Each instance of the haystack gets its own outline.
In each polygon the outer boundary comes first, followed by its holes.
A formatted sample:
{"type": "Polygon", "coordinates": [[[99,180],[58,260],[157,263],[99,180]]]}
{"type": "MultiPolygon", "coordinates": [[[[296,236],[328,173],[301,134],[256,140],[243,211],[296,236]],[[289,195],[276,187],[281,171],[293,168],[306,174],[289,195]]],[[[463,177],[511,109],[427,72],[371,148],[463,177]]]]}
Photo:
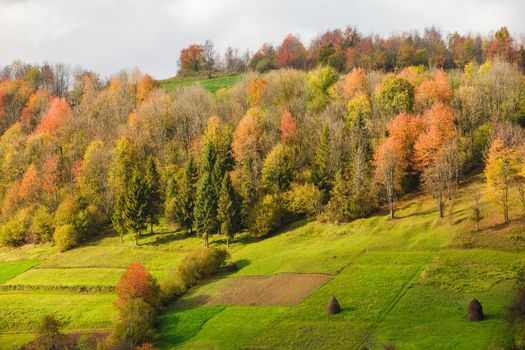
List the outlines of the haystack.
{"type": "Polygon", "coordinates": [[[484,316],[483,315],[482,306],[478,300],[477,299],[473,299],[470,303],[468,307],[468,320],[471,321],[479,321],[483,320],[484,316]]]}
{"type": "Polygon", "coordinates": [[[327,307],[327,310],[328,314],[332,314],[331,315],[339,313],[341,310],[338,300],[333,296],[329,303],[327,307]]]}

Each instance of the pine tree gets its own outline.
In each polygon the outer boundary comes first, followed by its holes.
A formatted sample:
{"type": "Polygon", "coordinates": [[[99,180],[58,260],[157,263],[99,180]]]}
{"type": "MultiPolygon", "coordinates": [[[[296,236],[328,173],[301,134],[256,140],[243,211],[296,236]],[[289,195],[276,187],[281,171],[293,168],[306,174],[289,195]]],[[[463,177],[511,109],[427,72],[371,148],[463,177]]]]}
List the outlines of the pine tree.
{"type": "Polygon", "coordinates": [[[235,193],[228,173],[226,173],[222,181],[218,204],[217,214],[220,225],[221,233],[227,237],[227,245],[229,248],[229,241],[233,236],[235,232],[237,221],[238,211],[236,205],[235,197],[235,193]]]}
{"type": "Polygon", "coordinates": [[[314,183],[317,187],[323,194],[326,197],[330,191],[332,186],[333,175],[330,170],[329,162],[330,158],[330,151],[331,141],[330,136],[329,129],[326,124],[322,129],[316,152],[312,175],[314,183]]]}
{"type": "Polygon", "coordinates": [[[198,170],[192,156],[190,156],[184,168],[181,181],[177,181],[177,192],[175,198],[175,214],[177,223],[183,228],[191,232],[193,228],[195,197],[196,187],[198,179],[198,170]]]}
{"type": "Polygon", "coordinates": [[[194,212],[194,227],[198,233],[204,237],[206,247],[208,247],[208,239],[210,234],[218,229],[217,212],[217,203],[218,193],[214,181],[216,167],[217,157],[216,149],[211,143],[207,143],[204,156],[202,161],[200,179],[197,186],[196,197],[194,212]]]}
{"type": "Polygon", "coordinates": [[[126,192],[125,191],[123,206],[121,213],[123,225],[128,229],[126,230],[133,232],[136,244],[138,247],[138,240],[142,231],[147,227],[148,221],[148,188],[147,184],[141,176],[140,172],[136,168],[132,176],[126,192]]]}
{"type": "Polygon", "coordinates": [[[160,212],[161,208],[160,178],[159,174],[158,174],[156,162],[154,156],[149,156],[146,163],[145,174],[145,180],[147,185],[148,191],[148,204],[147,208],[148,220],[150,227],[150,233],[153,233],[153,225],[158,223],[158,216],[160,212]]]}
{"type": "Polygon", "coordinates": [[[208,240],[209,236],[217,226],[216,216],[217,218],[217,200],[210,173],[204,173],[202,174],[197,187],[197,192],[194,211],[194,227],[198,234],[199,234],[204,238],[205,246],[208,247],[208,240]]]}
{"type": "Polygon", "coordinates": [[[123,242],[123,238],[127,230],[124,224],[122,213],[124,208],[125,202],[125,197],[123,193],[117,197],[111,218],[112,225],[114,229],[119,235],[121,244],[123,242]]]}
{"type": "Polygon", "coordinates": [[[241,170],[240,179],[239,189],[240,201],[240,217],[241,225],[243,228],[247,227],[247,223],[250,212],[254,206],[256,201],[257,195],[257,189],[253,178],[252,171],[252,163],[250,157],[243,162],[241,170]]]}

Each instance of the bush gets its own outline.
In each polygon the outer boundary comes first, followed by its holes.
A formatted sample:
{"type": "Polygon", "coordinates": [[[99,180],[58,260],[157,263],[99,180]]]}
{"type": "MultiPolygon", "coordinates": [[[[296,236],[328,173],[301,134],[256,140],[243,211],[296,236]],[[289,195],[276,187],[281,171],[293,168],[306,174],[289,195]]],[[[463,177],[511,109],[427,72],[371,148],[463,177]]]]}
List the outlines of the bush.
{"type": "Polygon", "coordinates": [[[53,315],[45,315],[37,329],[38,338],[28,346],[29,349],[40,350],[47,350],[63,348],[65,344],[66,339],[64,335],[60,332],[62,325],[60,321],[56,319],[53,315]]]}
{"type": "Polygon", "coordinates": [[[55,225],[58,226],[69,224],[73,225],[79,236],[79,240],[84,238],[93,233],[99,230],[100,226],[104,224],[104,218],[98,207],[92,204],[88,204],[84,199],[80,197],[78,198],[74,196],[67,196],[60,204],[55,214],[55,225]]]}
{"type": "Polygon", "coordinates": [[[185,288],[189,288],[194,285],[200,280],[209,277],[218,271],[220,267],[224,264],[229,257],[228,251],[218,248],[199,248],[189,255],[184,258],[184,259],[178,267],[176,274],[176,278],[180,281],[185,288]]]}
{"type": "Polygon", "coordinates": [[[78,233],[73,225],[69,224],[65,224],[56,228],[54,232],[53,237],[54,241],[60,252],[63,252],[78,245],[80,238],[78,233]]]}
{"type": "Polygon", "coordinates": [[[30,230],[34,241],[40,242],[44,242],[52,240],[54,228],[53,221],[53,216],[46,206],[41,205],[37,209],[33,215],[30,230]]]}
{"type": "Polygon", "coordinates": [[[250,232],[257,237],[261,237],[265,236],[277,228],[282,224],[282,207],[279,199],[273,195],[266,195],[259,201],[250,213],[248,220],[248,228],[250,232]]]}
{"type": "Polygon", "coordinates": [[[165,276],[159,283],[160,291],[160,300],[163,305],[167,305],[177,297],[180,296],[186,292],[186,287],[182,281],[178,278],[178,274],[174,271],[165,276]]]}
{"type": "Polygon", "coordinates": [[[313,215],[318,213],[321,207],[322,194],[316,186],[310,183],[300,184],[294,183],[291,188],[286,194],[287,209],[296,215],[313,215]]]}

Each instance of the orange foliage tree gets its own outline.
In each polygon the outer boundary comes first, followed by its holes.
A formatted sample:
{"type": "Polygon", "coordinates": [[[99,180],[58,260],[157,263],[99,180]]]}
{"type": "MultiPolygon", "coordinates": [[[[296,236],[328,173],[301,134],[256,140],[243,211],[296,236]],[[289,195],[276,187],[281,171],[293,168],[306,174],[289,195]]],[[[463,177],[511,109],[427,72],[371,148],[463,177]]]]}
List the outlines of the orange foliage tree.
{"type": "Polygon", "coordinates": [[[297,127],[295,119],[289,111],[285,111],[280,121],[280,130],[282,139],[286,141],[290,141],[294,139],[296,135],[296,129],[297,127]]]}
{"type": "Polygon", "coordinates": [[[414,168],[418,170],[423,170],[434,163],[439,150],[446,142],[452,140],[455,135],[454,114],[452,110],[448,105],[441,103],[436,103],[425,113],[424,118],[425,128],[424,132],[420,134],[415,143],[414,147],[415,151],[414,158],[414,168]]]}
{"type": "Polygon", "coordinates": [[[38,175],[36,166],[32,163],[27,169],[21,181],[19,188],[19,197],[21,201],[25,201],[34,200],[40,187],[40,180],[38,175]]]}
{"type": "Polygon", "coordinates": [[[72,111],[70,107],[65,98],[56,98],[56,97],[51,100],[49,109],[47,113],[43,116],[41,121],[35,131],[35,134],[43,134],[56,135],[63,126],[67,124],[72,115],[72,111]]]}
{"type": "Polygon", "coordinates": [[[203,45],[193,44],[185,48],[180,51],[180,72],[197,72],[203,69],[205,64],[204,49],[203,45]]]}
{"type": "Polygon", "coordinates": [[[136,97],[137,103],[144,101],[151,91],[159,86],[158,82],[151,77],[150,75],[146,74],[145,74],[138,83],[137,86],[137,90],[136,97]]]}
{"type": "Polygon", "coordinates": [[[248,83],[247,90],[247,98],[249,103],[251,107],[256,107],[261,106],[265,92],[267,88],[268,82],[261,78],[254,78],[248,83]]]}
{"type": "Polygon", "coordinates": [[[451,102],[453,97],[453,90],[449,82],[446,74],[442,69],[437,70],[434,78],[423,81],[415,90],[415,99],[418,104],[424,107],[428,106],[434,103],[438,103],[439,102],[447,104],[451,102]]]}
{"type": "Polygon", "coordinates": [[[31,131],[39,124],[41,115],[46,112],[48,108],[49,104],[50,96],[49,92],[45,89],[38,89],[35,93],[31,95],[26,105],[22,111],[20,122],[26,130],[31,131]]]}
{"type": "Polygon", "coordinates": [[[364,92],[366,85],[366,74],[364,68],[353,68],[350,73],[345,76],[343,83],[343,93],[346,98],[350,98],[359,92],[364,92]]]}

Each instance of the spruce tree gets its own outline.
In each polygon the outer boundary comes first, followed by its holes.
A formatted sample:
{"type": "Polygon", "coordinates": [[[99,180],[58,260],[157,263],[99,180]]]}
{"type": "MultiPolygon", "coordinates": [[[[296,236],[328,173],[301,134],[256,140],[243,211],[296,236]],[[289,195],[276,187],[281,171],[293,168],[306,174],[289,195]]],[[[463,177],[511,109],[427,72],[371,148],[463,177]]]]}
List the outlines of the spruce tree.
{"type": "Polygon", "coordinates": [[[215,164],[217,160],[217,155],[215,147],[211,143],[207,143],[201,166],[201,170],[200,179],[197,186],[196,197],[194,212],[194,227],[199,234],[203,236],[207,248],[209,235],[218,229],[217,212],[217,208],[218,194],[217,189],[214,183],[214,174],[215,164]]]}
{"type": "Polygon", "coordinates": [[[197,191],[194,212],[194,227],[198,234],[200,234],[204,239],[205,246],[208,247],[208,243],[209,235],[214,231],[217,226],[217,200],[210,173],[204,172],[201,176],[197,187],[197,191]]]}
{"type": "Polygon", "coordinates": [[[257,189],[253,178],[252,171],[252,162],[250,157],[243,162],[241,170],[239,189],[240,201],[240,217],[241,227],[246,228],[248,223],[248,218],[251,211],[255,204],[257,196],[257,189]]]}
{"type": "Polygon", "coordinates": [[[124,196],[123,206],[121,213],[123,225],[128,229],[126,230],[133,232],[136,244],[138,247],[138,240],[143,230],[147,228],[148,220],[148,188],[147,184],[142,177],[139,171],[136,168],[133,173],[129,184],[124,196]]]}
{"type": "Polygon", "coordinates": [[[322,192],[324,197],[326,198],[332,187],[333,175],[330,169],[330,153],[331,141],[330,136],[329,129],[326,124],[322,129],[316,152],[312,175],[313,181],[317,188],[322,192]]]}
{"type": "Polygon", "coordinates": [[[177,181],[177,192],[175,198],[175,213],[177,224],[191,233],[193,227],[195,197],[196,187],[198,179],[198,170],[192,156],[191,155],[185,165],[180,181],[177,181]]]}
{"type": "Polygon", "coordinates": [[[238,211],[236,205],[235,197],[235,193],[228,173],[226,173],[223,178],[219,197],[218,206],[218,219],[219,221],[221,234],[225,235],[227,238],[227,245],[229,248],[229,241],[233,236],[235,232],[237,224],[238,211]]]}
{"type": "Polygon", "coordinates": [[[120,194],[117,198],[111,219],[112,225],[114,229],[119,235],[121,244],[123,241],[123,237],[127,230],[125,226],[122,214],[124,209],[125,201],[125,194],[120,194]]]}
{"type": "Polygon", "coordinates": [[[160,177],[158,173],[155,159],[153,156],[149,156],[146,163],[145,174],[145,180],[147,185],[148,191],[148,204],[147,208],[148,220],[150,227],[150,233],[153,233],[153,226],[158,223],[158,216],[161,210],[160,177]]]}

